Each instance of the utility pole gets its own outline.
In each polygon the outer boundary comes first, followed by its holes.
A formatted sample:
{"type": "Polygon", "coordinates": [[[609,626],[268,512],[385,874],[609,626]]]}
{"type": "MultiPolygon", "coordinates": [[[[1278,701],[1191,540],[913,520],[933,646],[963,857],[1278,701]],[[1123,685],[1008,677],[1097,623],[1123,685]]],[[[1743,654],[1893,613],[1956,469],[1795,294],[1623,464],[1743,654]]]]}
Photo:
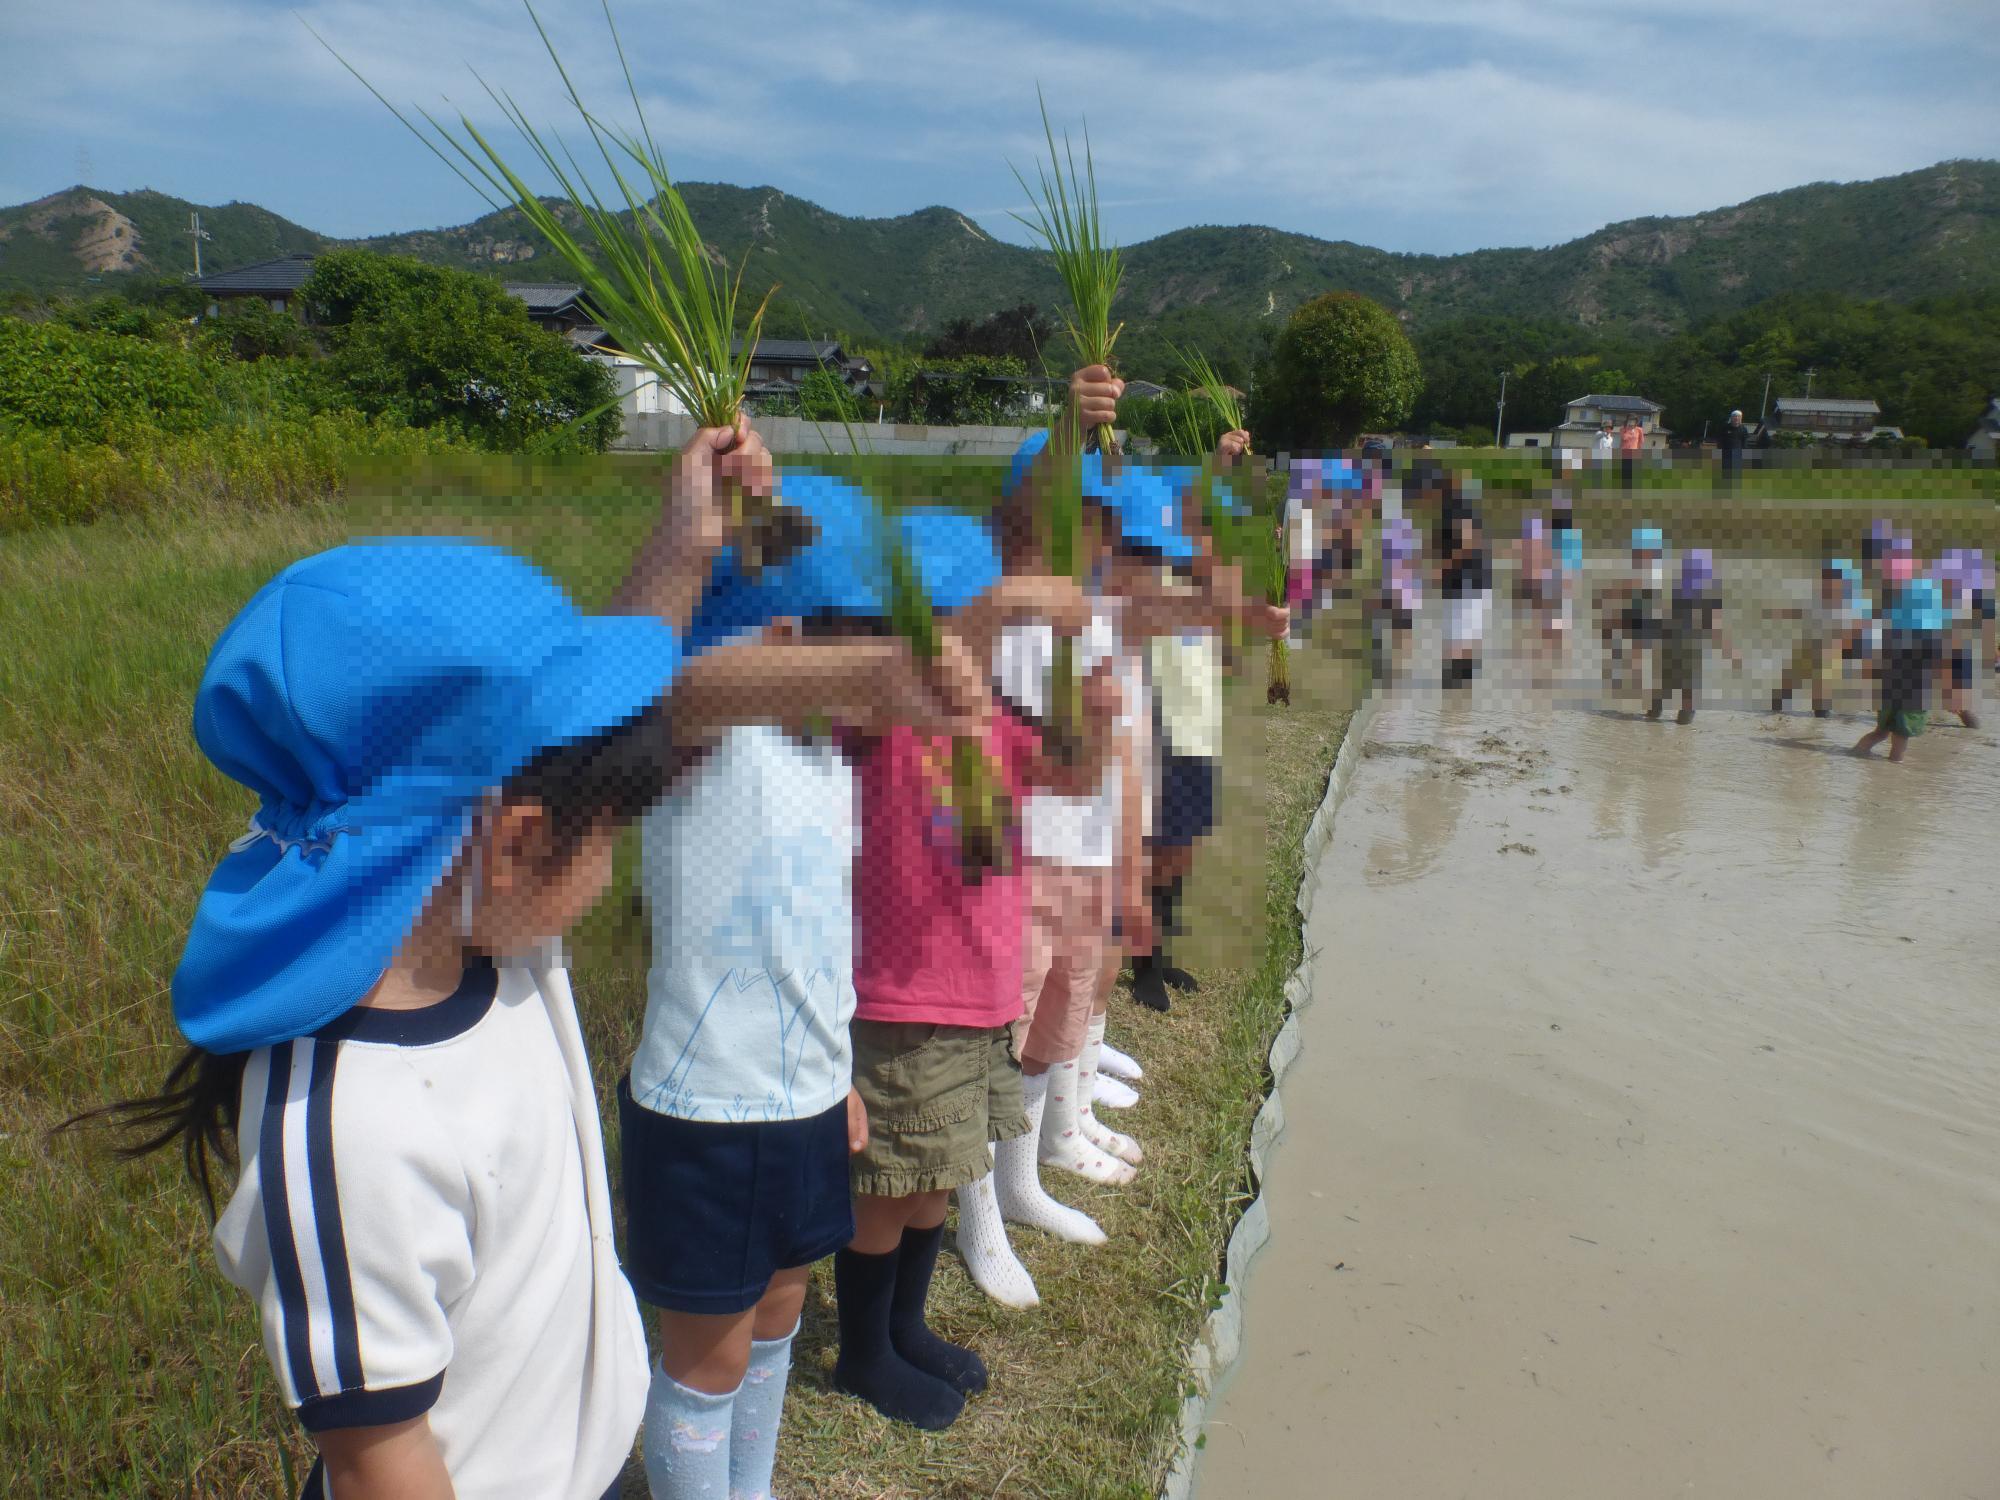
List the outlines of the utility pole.
{"type": "Polygon", "coordinates": [[[1766,424],[1768,413],[1770,388],[1773,377],[1771,373],[1765,373],[1763,398],[1760,407],[1759,423],[1761,427],[1766,424]]]}
{"type": "Polygon", "coordinates": [[[1816,373],[1816,368],[1809,368],[1806,374],[1806,379],[1805,396],[1810,399],[1811,393],[1812,381],[1816,373]]]}
{"type": "Polygon", "coordinates": [[[189,233],[193,242],[194,264],[194,278],[198,280],[201,276],[201,242],[211,237],[200,225],[200,217],[198,212],[190,212],[191,225],[189,233]]]}
{"type": "Polygon", "coordinates": [[[1499,372],[1501,381],[1498,407],[1496,413],[1496,421],[1494,447],[1498,448],[1502,446],[1502,435],[1505,401],[1505,394],[1508,371],[1499,372]]]}

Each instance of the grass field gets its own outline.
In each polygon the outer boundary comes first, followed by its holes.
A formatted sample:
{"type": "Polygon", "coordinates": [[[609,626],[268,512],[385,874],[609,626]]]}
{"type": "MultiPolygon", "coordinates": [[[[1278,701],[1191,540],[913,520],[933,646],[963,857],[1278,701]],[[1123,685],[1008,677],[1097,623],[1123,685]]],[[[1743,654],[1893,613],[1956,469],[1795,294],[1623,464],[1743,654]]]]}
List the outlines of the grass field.
{"type": "MultiPolygon", "coordinates": [[[[187,732],[190,696],[212,639],[249,594],[284,563],[357,532],[417,529],[491,535],[534,557],[590,604],[609,593],[654,504],[650,466],[629,460],[588,469],[444,471],[369,502],[247,513],[217,508],[129,516],[0,539],[0,1009],[0,1464],[9,1493],[52,1497],[293,1494],[310,1452],[274,1395],[251,1310],[214,1272],[200,1206],[172,1161],[116,1164],[96,1138],[45,1134],[71,1111],[153,1087],[177,1050],[166,989],[196,894],[219,852],[242,827],[251,799],[204,763],[187,732]]],[[[1132,1189],[1060,1188],[1102,1219],[1114,1242],[1096,1253],[1021,1237],[1045,1304],[1026,1317],[992,1310],[951,1259],[934,1299],[941,1328],[980,1347],[996,1378],[952,1433],[933,1438],[893,1428],[828,1389],[831,1289],[821,1282],[809,1303],[780,1465],[785,1494],[823,1496],[1150,1495],[1167,1463],[1186,1374],[1179,1353],[1214,1297],[1223,1244],[1244,1187],[1243,1144],[1264,1087],[1263,1054],[1281,1018],[1280,982],[1297,959],[1298,842],[1345,726],[1354,685],[1329,656],[1295,662],[1292,710],[1263,708],[1261,656],[1232,696],[1223,827],[1191,899],[1202,938],[1187,950],[1207,990],[1163,1019],[1116,1000],[1113,1033],[1148,1064],[1144,1103],[1120,1122],[1146,1142],[1149,1163],[1132,1189]]],[[[605,1097],[636,1038],[647,936],[634,911],[627,859],[617,886],[578,935],[577,989],[605,1097]]]]}

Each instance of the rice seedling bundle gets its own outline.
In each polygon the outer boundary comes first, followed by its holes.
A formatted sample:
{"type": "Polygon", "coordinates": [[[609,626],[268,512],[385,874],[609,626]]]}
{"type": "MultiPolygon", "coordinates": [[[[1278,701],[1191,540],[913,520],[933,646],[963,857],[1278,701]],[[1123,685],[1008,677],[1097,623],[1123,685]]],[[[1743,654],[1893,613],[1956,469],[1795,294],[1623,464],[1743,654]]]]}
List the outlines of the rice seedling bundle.
{"type": "MultiPolygon", "coordinates": [[[[636,133],[611,126],[585,106],[531,3],[528,12],[610,180],[602,194],[557,135],[538,133],[509,94],[478,81],[559,189],[558,204],[545,203],[463,110],[455,132],[425,110],[417,110],[431,130],[426,134],[341,57],[348,70],[436,155],[494,208],[518,210],[585,288],[581,299],[613,348],[637,360],[702,427],[731,427],[738,419],[770,292],[742,320],[742,265],[732,275],[710,254],[651,134],[609,4],[603,8],[640,127],[636,133]]],[[[735,483],[725,483],[732,538],[745,570],[753,573],[789,554],[811,538],[810,524],[798,511],[745,494],[735,483]]],[[[579,423],[595,419],[615,401],[579,418],[579,423]]]]}

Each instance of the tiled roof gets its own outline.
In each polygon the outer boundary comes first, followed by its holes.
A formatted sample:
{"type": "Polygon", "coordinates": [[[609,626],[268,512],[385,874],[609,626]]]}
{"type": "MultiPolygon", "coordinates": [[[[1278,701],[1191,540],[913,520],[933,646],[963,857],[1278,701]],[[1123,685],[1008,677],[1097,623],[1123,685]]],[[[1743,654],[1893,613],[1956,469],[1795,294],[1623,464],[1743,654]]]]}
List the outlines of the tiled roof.
{"type": "Polygon", "coordinates": [[[204,291],[233,291],[254,294],[267,294],[296,291],[313,269],[314,256],[309,253],[300,253],[213,274],[200,279],[194,284],[204,291]]]}
{"type": "Polygon", "coordinates": [[[504,290],[526,303],[531,313],[555,313],[569,306],[584,290],[579,284],[553,283],[503,283],[504,290]]]}
{"type": "Polygon", "coordinates": [[[1661,405],[1639,397],[1627,395],[1591,393],[1566,403],[1570,406],[1587,405],[1609,412],[1627,412],[1638,414],[1660,411],[1664,409],[1661,405]]]}
{"type": "Polygon", "coordinates": [[[1780,397],[1774,402],[1778,411],[1802,414],[1815,413],[1853,415],[1871,415],[1880,413],[1879,405],[1871,399],[1780,397]]]}

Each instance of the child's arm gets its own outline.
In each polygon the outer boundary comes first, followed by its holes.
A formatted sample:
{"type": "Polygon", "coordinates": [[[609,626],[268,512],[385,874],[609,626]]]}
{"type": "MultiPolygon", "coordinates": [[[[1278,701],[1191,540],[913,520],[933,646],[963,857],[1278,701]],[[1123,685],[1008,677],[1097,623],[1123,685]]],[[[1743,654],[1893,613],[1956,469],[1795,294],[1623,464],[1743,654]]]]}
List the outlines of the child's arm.
{"type": "Polygon", "coordinates": [[[1096,792],[1113,757],[1114,722],[1121,705],[1121,696],[1107,660],[1100,663],[1081,686],[1086,729],[1083,755],[1078,761],[1066,764],[1041,749],[1039,743],[1022,759],[1021,778],[1030,785],[1069,797],[1086,797],[1096,792]]]}
{"type": "Polygon", "coordinates": [[[333,1500],[455,1500],[455,1490],[425,1415],[389,1425],[326,1430],[315,1435],[333,1500]]]}
{"type": "Polygon", "coordinates": [[[1144,817],[1145,793],[1142,777],[1151,775],[1151,764],[1141,764],[1138,739],[1132,732],[1117,733],[1116,753],[1120,774],[1120,801],[1115,900],[1121,942],[1128,954],[1150,953],[1155,943],[1152,908],[1148,892],[1148,866],[1144,817]]]}
{"type": "Polygon", "coordinates": [[[892,638],[797,643],[759,639],[724,645],[688,660],[675,683],[667,716],[676,745],[687,747],[703,745],[734,725],[760,722],[801,729],[809,718],[825,717],[864,733],[881,732],[900,723],[925,734],[978,733],[991,705],[975,672],[969,677],[954,658],[951,671],[921,669],[904,642],[892,638]]]}
{"type": "Polygon", "coordinates": [[[1021,574],[1004,577],[984,594],[952,614],[951,627],[974,660],[991,661],[1000,635],[1005,627],[1028,620],[1047,622],[1058,634],[1077,635],[1089,627],[1092,611],[1091,603],[1076,583],[1066,578],[1036,574],[1021,574]]]}
{"type": "Polygon", "coordinates": [[[727,539],[727,520],[718,495],[723,482],[737,483],[747,494],[768,496],[775,483],[770,453],[745,420],[740,417],[736,428],[701,428],[684,448],[668,475],[661,514],[609,606],[612,613],[660,615],[678,632],[685,633],[705,585],[714,556],[727,539]]]}

